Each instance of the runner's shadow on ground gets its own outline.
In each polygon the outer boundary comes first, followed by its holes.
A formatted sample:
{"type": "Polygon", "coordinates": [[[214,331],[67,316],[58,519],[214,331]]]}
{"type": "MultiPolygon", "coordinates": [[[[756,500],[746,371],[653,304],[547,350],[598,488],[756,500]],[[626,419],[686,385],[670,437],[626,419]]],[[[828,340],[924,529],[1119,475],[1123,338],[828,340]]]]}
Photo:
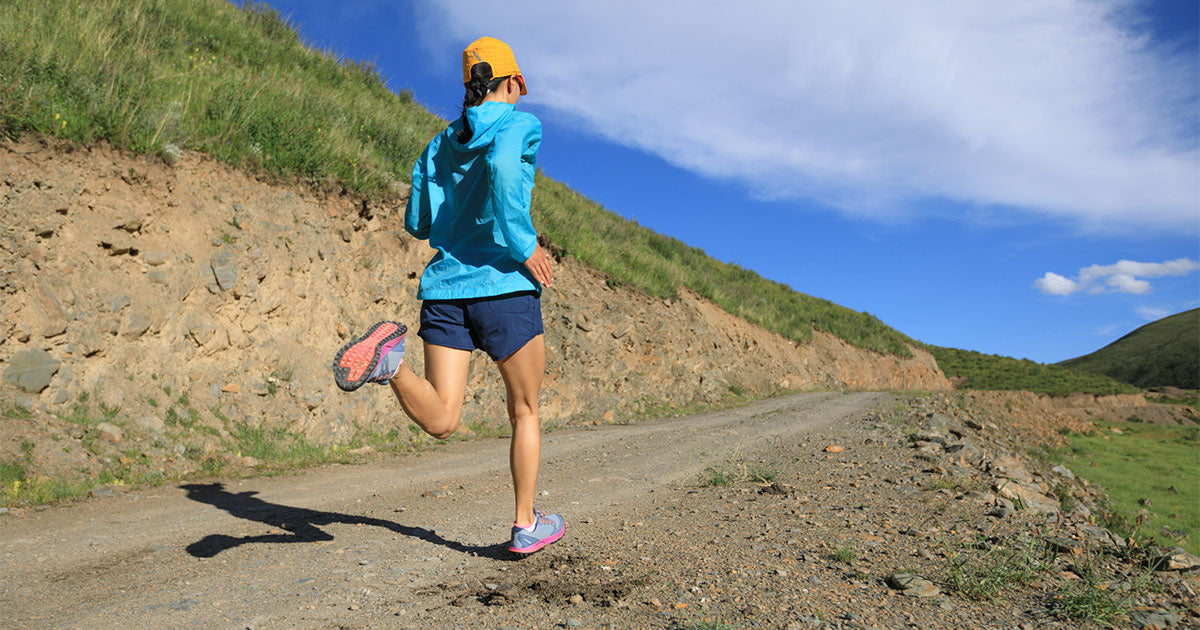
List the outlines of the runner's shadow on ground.
{"type": "Polygon", "coordinates": [[[180,486],[191,500],[212,505],[237,517],[266,524],[286,531],[276,534],[235,537],[222,534],[211,534],[187,546],[186,551],[194,557],[210,558],[227,549],[250,543],[302,543],[332,541],[336,537],[318,528],[333,523],[375,526],[451,549],[465,554],[500,560],[516,560],[521,557],[509,551],[504,543],[486,546],[470,545],[447,539],[428,529],[406,526],[388,520],[331,512],[319,511],[267,502],[254,496],[258,491],[234,493],[225,490],[222,483],[186,484],[180,486]]]}

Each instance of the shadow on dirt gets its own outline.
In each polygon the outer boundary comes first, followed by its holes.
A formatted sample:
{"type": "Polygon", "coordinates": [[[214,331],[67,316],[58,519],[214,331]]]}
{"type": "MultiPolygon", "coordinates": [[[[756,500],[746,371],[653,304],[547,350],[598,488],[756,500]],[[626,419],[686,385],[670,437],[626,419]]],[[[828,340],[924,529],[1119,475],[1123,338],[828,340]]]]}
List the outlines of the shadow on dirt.
{"type": "Polygon", "coordinates": [[[508,551],[504,543],[486,546],[470,545],[446,539],[429,529],[401,525],[392,521],[362,516],[306,509],[268,502],[253,496],[257,491],[232,493],[224,489],[221,483],[205,484],[184,484],[179,487],[186,490],[188,498],[201,503],[207,503],[237,517],[266,524],[284,530],[282,533],[237,537],[220,534],[210,534],[186,547],[186,552],[195,557],[210,558],[227,549],[250,543],[303,543],[335,540],[333,536],[318,527],[336,523],[344,524],[377,526],[407,536],[413,537],[463,553],[497,560],[514,561],[522,557],[508,551]]]}

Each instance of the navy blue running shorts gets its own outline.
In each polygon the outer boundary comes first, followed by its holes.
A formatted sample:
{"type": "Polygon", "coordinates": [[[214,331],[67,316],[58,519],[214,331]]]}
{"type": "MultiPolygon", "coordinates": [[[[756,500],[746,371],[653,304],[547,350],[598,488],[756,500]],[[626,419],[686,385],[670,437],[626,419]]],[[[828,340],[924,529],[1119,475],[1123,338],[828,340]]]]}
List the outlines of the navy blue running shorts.
{"type": "Polygon", "coordinates": [[[419,337],[430,344],[466,350],[482,349],[496,362],[507,358],[544,331],[539,296],[533,292],[518,292],[492,297],[458,300],[424,300],[421,307],[419,337]]]}

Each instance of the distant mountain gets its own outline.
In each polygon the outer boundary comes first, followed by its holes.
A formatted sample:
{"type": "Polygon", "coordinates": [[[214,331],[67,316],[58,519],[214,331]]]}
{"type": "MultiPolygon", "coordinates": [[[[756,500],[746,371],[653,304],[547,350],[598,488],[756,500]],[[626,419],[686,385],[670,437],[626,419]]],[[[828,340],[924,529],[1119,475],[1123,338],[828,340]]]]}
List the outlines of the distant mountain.
{"type": "Polygon", "coordinates": [[[1142,387],[1173,386],[1186,389],[1200,389],[1200,307],[1170,316],[1145,325],[1093,353],[1061,362],[1057,365],[1103,375],[1142,387]]]}

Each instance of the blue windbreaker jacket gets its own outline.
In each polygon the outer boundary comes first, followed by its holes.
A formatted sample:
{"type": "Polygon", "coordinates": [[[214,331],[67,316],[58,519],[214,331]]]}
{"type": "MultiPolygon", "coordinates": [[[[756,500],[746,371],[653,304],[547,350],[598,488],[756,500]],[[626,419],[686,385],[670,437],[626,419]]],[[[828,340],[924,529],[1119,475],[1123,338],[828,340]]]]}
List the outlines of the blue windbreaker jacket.
{"type": "Polygon", "coordinates": [[[427,239],[437,252],[422,273],[418,298],[425,300],[468,299],[532,290],[540,293],[541,287],[522,263],[534,252],[537,242],[530,215],[531,192],[534,185],[536,157],[541,139],[541,122],[532,114],[516,111],[512,104],[489,102],[466,109],[473,136],[466,144],[459,143],[456,136],[462,126],[459,118],[428,144],[412,171],[412,188],[405,215],[405,229],[418,239],[427,239]]]}

